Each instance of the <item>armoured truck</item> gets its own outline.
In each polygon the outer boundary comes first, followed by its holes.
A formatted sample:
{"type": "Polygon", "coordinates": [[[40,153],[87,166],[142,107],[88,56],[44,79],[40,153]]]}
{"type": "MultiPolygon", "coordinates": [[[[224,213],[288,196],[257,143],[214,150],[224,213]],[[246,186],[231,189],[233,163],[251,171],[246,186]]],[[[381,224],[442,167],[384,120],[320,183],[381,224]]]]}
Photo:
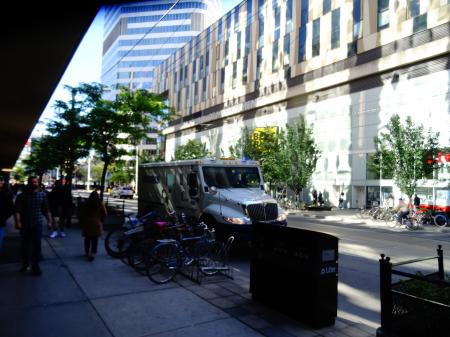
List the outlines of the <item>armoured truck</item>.
{"type": "Polygon", "coordinates": [[[250,238],[252,225],[263,222],[278,225],[287,225],[287,213],[277,205],[276,201],[265,192],[263,178],[257,161],[201,159],[203,160],[190,160],[145,164],[139,166],[139,194],[138,203],[139,213],[143,214],[151,210],[161,213],[176,211],[203,221],[209,225],[215,227],[219,236],[233,235],[240,239],[250,238]]]}

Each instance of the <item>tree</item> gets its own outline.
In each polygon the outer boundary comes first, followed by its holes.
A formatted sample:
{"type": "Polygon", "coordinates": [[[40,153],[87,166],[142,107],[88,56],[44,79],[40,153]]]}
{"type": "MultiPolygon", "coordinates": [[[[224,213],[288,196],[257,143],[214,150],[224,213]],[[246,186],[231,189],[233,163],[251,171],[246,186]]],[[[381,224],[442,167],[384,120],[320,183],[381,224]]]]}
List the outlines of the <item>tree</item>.
{"type": "Polygon", "coordinates": [[[402,124],[399,115],[393,115],[386,127],[387,132],[380,133],[380,137],[375,137],[374,141],[377,152],[377,156],[380,160],[382,170],[392,171],[395,183],[400,189],[404,193],[408,196],[410,200],[416,189],[418,180],[423,178],[430,174],[433,170],[433,162],[428,161],[427,158],[435,158],[438,150],[438,133],[433,133],[429,131],[425,134],[423,126],[413,124],[411,117],[407,117],[404,125],[402,124]]]}
{"type": "Polygon", "coordinates": [[[104,165],[100,181],[101,187],[100,197],[103,198],[103,194],[108,166],[127,153],[126,148],[124,144],[132,145],[136,148],[138,142],[146,137],[148,125],[152,122],[162,123],[170,119],[173,113],[167,107],[164,103],[162,97],[148,92],[144,90],[131,91],[126,89],[122,89],[115,101],[105,100],[101,98],[104,86],[100,84],[85,85],[93,102],[93,107],[86,116],[86,123],[90,131],[90,139],[92,146],[97,152],[104,165]]]}
{"type": "Polygon", "coordinates": [[[263,172],[264,180],[269,184],[269,188],[272,189],[272,186],[282,185],[285,180],[285,166],[286,160],[284,132],[282,131],[278,131],[278,127],[268,127],[256,128],[251,131],[246,127],[243,130],[243,136],[236,144],[229,147],[229,150],[232,157],[239,158],[247,158],[259,161],[263,172]]]}
{"type": "Polygon", "coordinates": [[[205,158],[210,156],[210,152],[206,148],[206,144],[201,142],[201,141],[196,139],[194,140],[190,140],[184,145],[178,146],[175,151],[175,156],[173,160],[181,160],[196,159],[205,158]]]}
{"type": "Polygon", "coordinates": [[[299,201],[299,196],[301,192],[307,185],[316,168],[317,161],[321,153],[316,144],[313,136],[313,132],[311,128],[307,126],[306,122],[302,116],[300,120],[292,124],[287,124],[286,127],[287,131],[286,136],[286,152],[288,165],[287,176],[287,185],[295,192],[297,201],[299,201]]]}
{"type": "Polygon", "coordinates": [[[33,174],[39,176],[41,182],[42,178],[45,172],[59,165],[61,158],[57,156],[60,153],[59,150],[58,138],[48,135],[46,135],[39,138],[32,139],[31,143],[31,147],[30,156],[23,161],[27,174],[33,174]]]}
{"type": "Polygon", "coordinates": [[[59,100],[55,102],[56,118],[47,125],[47,130],[53,138],[57,140],[50,154],[59,161],[59,165],[67,175],[67,180],[71,180],[73,175],[76,161],[88,155],[90,145],[87,136],[88,132],[83,114],[88,108],[92,106],[92,97],[84,97],[87,93],[85,90],[85,85],[79,87],[64,86],[71,94],[71,98],[69,102],[59,100]],[[81,95],[80,99],[76,98],[81,95]]]}

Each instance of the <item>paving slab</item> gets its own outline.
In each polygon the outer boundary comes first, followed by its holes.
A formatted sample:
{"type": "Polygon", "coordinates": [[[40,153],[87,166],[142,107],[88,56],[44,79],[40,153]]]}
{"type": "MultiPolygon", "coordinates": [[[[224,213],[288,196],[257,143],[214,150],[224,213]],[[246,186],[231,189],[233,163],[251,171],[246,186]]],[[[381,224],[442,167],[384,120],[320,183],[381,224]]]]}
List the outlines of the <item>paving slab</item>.
{"type": "Polygon", "coordinates": [[[207,336],[222,337],[258,337],[263,335],[234,319],[230,318],[228,319],[223,319],[212,322],[209,322],[170,331],[154,335],[151,337],[201,337],[207,336]]]}
{"type": "Polygon", "coordinates": [[[74,301],[81,301],[86,299],[83,293],[76,284],[67,269],[57,259],[42,262],[40,265],[43,272],[42,276],[38,277],[31,276],[30,270],[24,273],[17,272],[20,264],[11,264],[5,267],[0,270],[1,289],[0,304],[0,308],[29,307],[43,305],[49,305],[57,303],[64,303],[74,301]]]}
{"type": "Polygon", "coordinates": [[[88,302],[85,301],[81,302],[75,302],[57,305],[50,305],[36,306],[25,310],[19,307],[15,308],[5,307],[0,304],[0,317],[2,317],[0,327],[0,336],[5,337],[78,337],[82,336],[89,337],[111,337],[111,334],[107,328],[88,302]]]}
{"type": "Polygon", "coordinates": [[[213,306],[184,288],[172,288],[142,293],[125,295],[93,300],[93,304],[97,309],[101,316],[112,331],[115,336],[126,337],[135,337],[151,335],[190,326],[222,319],[230,317],[225,312],[213,306]]]}

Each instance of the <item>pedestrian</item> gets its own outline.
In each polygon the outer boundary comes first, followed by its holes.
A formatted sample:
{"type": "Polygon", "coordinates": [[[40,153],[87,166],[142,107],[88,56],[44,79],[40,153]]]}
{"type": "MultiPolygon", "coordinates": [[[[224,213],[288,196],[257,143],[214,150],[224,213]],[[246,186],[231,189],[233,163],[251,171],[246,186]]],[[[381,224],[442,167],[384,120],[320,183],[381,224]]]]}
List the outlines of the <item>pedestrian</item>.
{"type": "Polygon", "coordinates": [[[16,224],[16,228],[20,230],[22,254],[22,266],[20,271],[24,272],[28,269],[31,257],[31,271],[34,276],[40,276],[42,272],[39,266],[39,262],[41,255],[41,240],[43,227],[47,221],[47,224],[50,229],[52,225],[51,213],[50,215],[46,193],[41,190],[38,177],[32,176],[28,178],[28,183],[24,191],[17,197],[15,206],[16,224]]]}
{"type": "Polygon", "coordinates": [[[317,193],[318,192],[314,189],[312,193],[313,199],[313,205],[316,206],[317,204],[317,196],[318,198],[317,193]]]}
{"type": "Polygon", "coordinates": [[[0,178],[0,251],[1,251],[3,243],[5,232],[5,228],[7,219],[11,217],[14,213],[13,195],[10,189],[9,185],[1,175],[0,178]]]}
{"type": "Polygon", "coordinates": [[[420,203],[421,201],[417,194],[415,194],[414,201],[413,200],[414,206],[414,210],[416,210],[417,211],[420,207],[420,203]]]}
{"type": "MultiPolygon", "coordinates": [[[[63,176],[61,182],[62,187],[61,204],[61,216],[59,220],[60,230],[60,234],[63,233],[65,227],[71,228],[71,220],[73,203],[72,196],[72,183],[70,179],[65,179],[63,176]]],[[[64,238],[65,234],[60,236],[64,238]]]]}
{"type": "Polygon", "coordinates": [[[97,252],[98,240],[99,236],[102,234],[103,228],[102,220],[106,214],[106,209],[104,205],[100,199],[97,191],[93,191],[90,195],[86,203],[80,219],[80,225],[82,229],[82,234],[84,237],[84,243],[85,259],[88,261],[93,261],[97,252]]]}
{"type": "Polygon", "coordinates": [[[343,209],[344,207],[344,194],[342,191],[339,197],[339,198],[338,202],[339,200],[338,207],[339,209],[343,209]]]}
{"type": "Polygon", "coordinates": [[[324,205],[324,201],[322,193],[323,192],[319,192],[318,199],[319,206],[323,206],[324,205]]]}
{"type": "Polygon", "coordinates": [[[51,211],[53,225],[52,232],[50,235],[50,238],[56,238],[59,234],[62,238],[65,236],[64,229],[64,223],[61,224],[59,220],[61,219],[62,209],[62,201],[61,203],[63,193],[62,188],[62,179],[56,180],[53,188],[48,196],[49,205],[50,213],[51,211]]]}

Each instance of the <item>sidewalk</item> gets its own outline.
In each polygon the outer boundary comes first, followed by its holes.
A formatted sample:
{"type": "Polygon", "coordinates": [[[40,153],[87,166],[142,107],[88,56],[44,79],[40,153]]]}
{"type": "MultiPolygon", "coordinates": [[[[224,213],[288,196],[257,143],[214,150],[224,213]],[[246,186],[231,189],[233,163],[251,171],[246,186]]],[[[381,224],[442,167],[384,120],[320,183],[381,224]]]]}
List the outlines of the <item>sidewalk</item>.
{"type": "MultiPolygon", "coordinates": [[[[20,263],[10,260],[0,266],[0,316],[2,320],[0,327],[0,336],[5,337],[112,337],[176,336],[235,337],[268,336],[272,337],[313,336],[360,337],[375,336],[375,329],[356,322],[349,322],[338,317],[334,326],[315,330],[252,300],[249,291],[249,275],[234,269],[234,280],[223,278],[213,282],[206,280],[200,285],[180,275],[176,276],[175,281],[164,285],[155,285],[147,277],[139,275],[121,262],[105,254],[102,239],[99,243],[99,254],[94,262],[86,262],[82,256],[82,238],[77,228],[70,228],[67,238],[43,239],[43,252],[44,260],[41,264],[43,275],[39,277],[18,273],[20,263]]],[[[10,234],[5,240],[12,242],[15,236],[10,234]]]]}

